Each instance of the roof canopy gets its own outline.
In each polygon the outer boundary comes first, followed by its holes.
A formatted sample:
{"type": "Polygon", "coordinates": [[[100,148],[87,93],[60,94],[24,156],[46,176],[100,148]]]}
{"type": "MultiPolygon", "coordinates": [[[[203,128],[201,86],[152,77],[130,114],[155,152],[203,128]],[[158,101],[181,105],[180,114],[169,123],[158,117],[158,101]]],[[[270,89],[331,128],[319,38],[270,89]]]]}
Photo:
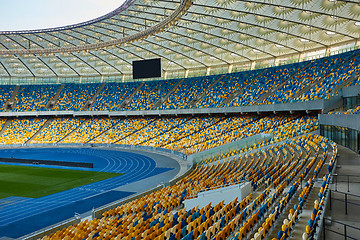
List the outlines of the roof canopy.
{"type": "Polygon", "coordinates": [[[180,73],[184,76],[193,70],[206,74],[217,68],[229,70],[238,66],[250,66],[257,62],[271,61],[275,63],[284,58],[301,59],[304,53],[315,52],[349,44],[353,46],[360,44],[360,5],[358,1],[344,0],[262,0],[249,1],[230,0],[127,0],[121,7],[105,16],[80,24],[59,28],[29,31],[0,32],[0,77],[5,78],[30,78],[51,78],[120,76],[124,79],[131,78],[132,70],[131,61],[158,57],[162,58],[163,69],[168,78],[180,73]]]}

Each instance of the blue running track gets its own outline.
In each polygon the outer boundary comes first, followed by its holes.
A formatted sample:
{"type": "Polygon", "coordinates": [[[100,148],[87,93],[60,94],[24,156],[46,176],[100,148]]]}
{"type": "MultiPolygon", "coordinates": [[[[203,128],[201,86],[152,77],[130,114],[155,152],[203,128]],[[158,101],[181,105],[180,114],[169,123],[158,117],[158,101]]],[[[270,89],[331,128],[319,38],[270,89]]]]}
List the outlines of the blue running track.
{"type": "MultiPolygon", "coordinates": [[[[89,162],[95,164],[93,169],[85,168],[81,170],[122,173],[126,174],[94,183],[35,199],[13,197],[0,200],[0,237],[4,236],[13,238],[17,238],[74,216],[75,212],[80,214],[95,208],[120,199],[133,194],[133,192],[116,191],[115,188],[171,170],[173,168],[160,168],[156,167],[156,162],[151,158],[140,154],[129,152],[91,148],[24,148],[20,149],[0,149],[0,157],[10,157],[26,159],[51,160],[79,162],[89,162]]],[[[61,167],[69,169],[80,169],[71,167],[61,167]]],[[[60,167],[58,166],[45,166],[48,167],[60,167]]],[[[44,167],[41,164],[35,166],[44,167]]],[[[15,164],[18,165],[27,165],[25,164],[15,164]]]]}

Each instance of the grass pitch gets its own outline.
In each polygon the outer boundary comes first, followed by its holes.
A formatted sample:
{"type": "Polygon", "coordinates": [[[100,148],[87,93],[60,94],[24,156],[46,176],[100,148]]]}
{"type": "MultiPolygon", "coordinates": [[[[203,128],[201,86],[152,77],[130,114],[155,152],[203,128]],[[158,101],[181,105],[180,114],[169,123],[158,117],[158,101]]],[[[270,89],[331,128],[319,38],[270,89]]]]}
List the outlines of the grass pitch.
{"type": "Polygon", "coordinates": [[[52,168],[19,166],[15,165],[0,165],[0,199],[13,196],[36,198],[48,195],[73,188],[121,175],[117,173],[98,172],[88,171],[72,170],[52,168]]]}

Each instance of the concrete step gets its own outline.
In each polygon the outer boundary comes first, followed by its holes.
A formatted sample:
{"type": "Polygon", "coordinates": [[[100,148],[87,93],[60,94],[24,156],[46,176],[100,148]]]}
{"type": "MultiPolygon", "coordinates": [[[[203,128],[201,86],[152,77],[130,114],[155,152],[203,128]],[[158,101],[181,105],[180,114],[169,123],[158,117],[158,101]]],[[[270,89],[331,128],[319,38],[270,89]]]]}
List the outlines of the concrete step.
{"type": "Polygon", "coordinates": [[[90,108],[94,105],[95,102],[97,97],[101,91],[102,91],[106,84],[104,82],[95,93],[84,105],[81,109],[82,110],[86,110],[90,108]]]}
{"type": "Polygon", "coordinates": [[[44,129],[49,125],[52,120],[52,118],[50,119],[48,119],[38,131],[29,139],[24,143],[27,144],[31,143],[32,140],[35,139],[38,134],[44,130],[42,129],[44,129]]]}
{"type": "Polygon", "coordinates": [[[154,109],[152,110],[157,109],[162,106],[164,102],[166,102],[169,97],[179,86],[185,79],[181,79],[165,96],[161,98],[154,104],[153,108],[154,109]]]}
{"type": "Polygon", "coordinates": [[[209,91],[209,90],[213,88],[213,86],[217,84],[224,76],[225,75],[221,75],[220,77],[211,84],[199,95],[194,98],[195,99],[190,100],[190,101],[187,106],[189,108],[191,108],[197,104],[209,91]]]}
{"type": "Polygon", "coordinates": [[[14,88],[14,89],[11,95],[10,100],[5,103],[5,107],[6,111],[12,110],[16,103],[15,100],[18,93],[18,91],[20,87],[21,86],[17,85],[14,88]]]}
{"type": "Polygon", "coordinates": [[[61,92],[64,87],[64,85],[60,85],[57,91],[53,97],[51,98],[50,99],[46,105],[46,109],[49,110],[54,106],[55,106],[59,98],[61,92]]]}

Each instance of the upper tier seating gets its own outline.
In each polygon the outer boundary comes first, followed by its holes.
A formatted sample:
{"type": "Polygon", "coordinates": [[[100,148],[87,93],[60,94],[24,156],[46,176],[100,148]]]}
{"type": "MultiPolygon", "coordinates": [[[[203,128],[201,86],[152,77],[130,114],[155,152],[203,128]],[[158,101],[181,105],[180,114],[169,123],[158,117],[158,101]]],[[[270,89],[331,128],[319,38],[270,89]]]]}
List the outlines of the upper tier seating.
{"type": "Polygon", "coordinates": [[[15,98],[15,104],[12,110],[17,112],[30,111],[47,111],[46,106],[50,99],[55,95],[59,85],[26,85],[20,87],[17,94],[15,98]]]}
{"type": "Polygon", "coordinates": [[[170,80],[155,81],[151,81],[145,82],[145,83],[142,87],[142,88],[137,91],[132,102],[128,105],[126,109],[131,110],[152,110],[155,104],[160,98],[165,96],[180,80],[181,79],[172,79],[170,80]]]}
{"type": "Polygon", "coordinates": [[[53,110],[58,111],[73,110],[78,110],[76,111],[82,110],[82,109],[87,101],[92,97],[100,86],[102,84],[96,83],[92,84],[66,84],[62,90],[61,90],[59,98],[55,105],[50,109],[53,110]]]}
{"type": "Polygon", "coordinates": [[[125,99],[131,95],[140,84],[139,82],[132,82],[128,83],[108,83],[96,98],[94,105],[88,110],[97,111],[106,110],[113,111],[117,111],[121,110],[120,106],[125,99]]]}
{"type": "Polygon", "coordinates": [[[220,76],[216,75],[211,76],[189,78],[185,79],[163,104],[159,109],[181,109],[186,108],[190,101],[196,97],[200,94],[215,81],[219,79],[220,76]]]}
{"type": "Polygon", "coordinates": [[[320,83],[317,84],[296,99],[291,101],[307,101],[312,100],[325,99],[329,97],[336,88],[338,86],[346,82],[346,80],[350,79],[359,73],[360,65],[360,58],[359,51],[352,52],[348,52],[338,55],[334,55],[325,59],[323,62],[328,62],[325,67],[326,74],[323,74],[323,78],[320,83]]]}
{"type": "Polygon", "coordinates": [[[249,83],[244,89],[243,93],[236,98],[227,105],[229,106],[240,106],[251,105],[255,104],[258,99],[264,94],[274,88],[278,86],[285,81],[299,69],[305,63],[297,63],[295,64],[285,65],[277,67],[269,68],[262,74],[249,83]]]}
{"type": "Polygon", "coordinates": [[[201,100],[197,103],[196,103],[195,107],[199,108],[216,107],[221,107],[223,101],[238,91],[239,91],[252,81],[253,79],[263,71],[263,69],[259,69],[261,70],[247,71],[228,74],[225,74],[223,78],[213,86],[201,100]]]}
{"type": "Polygon", "coordinates": [[[4,110],[8,107],[6,105],[10,99],[13,91],[15,87],[16,86],[10,85],[1,85],[0,88],[0,111],[6,111],[4,110]]]}
{"type": "Polygon", "coordinates": [[[16,86],[0,86],[0,110],[4,111],[11,108],[16,111],[72,110],[111,111],[129,110],[134,111],[141,110],[199,108],[272,104],[325,99],[338,93],[340,88],[347,86],[355,85],[360,83],[360,50],[353,51],[314,60],[268,68],[227,74],[177,79],[161,80],[144,82],[112,83],[107,83],[101,91],[96,92],[103,86],[99,83],[89,84],[65,84],[58,97],[55,98],[56,92],[60,85],[41,85],[21,86],[15,97],[14,101],[8,102],[16,86]],[[50,98],[55,104],[49,105],[50,98]]]}

